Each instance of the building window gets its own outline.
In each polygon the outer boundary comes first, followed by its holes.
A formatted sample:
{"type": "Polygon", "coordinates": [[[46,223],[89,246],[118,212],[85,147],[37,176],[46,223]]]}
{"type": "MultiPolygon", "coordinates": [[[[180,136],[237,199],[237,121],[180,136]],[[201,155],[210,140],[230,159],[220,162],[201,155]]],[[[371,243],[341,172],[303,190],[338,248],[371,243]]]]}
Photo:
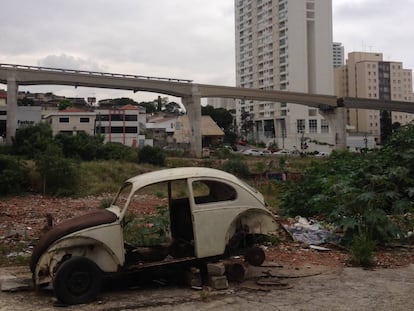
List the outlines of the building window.
{"type": "Polygon", "coordinates": [[[111,114],[110,116],[110,120],[113,121],[123,121],[124,115],[118,114],[111,114]]]}
{"type": "Polygon", "coordinates": [[[59,119],[59,123],[69,123],[69,117],[60,117],[59,119]]]}
{"type": "Polygon", "coordinates": [[[125,115],[125,121],[136,121],[138,120],[138,116],[136,115],[125,115]]]}
{"type": "Polygon", "coordinates": [[[81,117],[80,119],[80,123],[89,123],[90,122],[90,118],[88,117],[81,117]]]}
{"type": "MultiPolygon", "coordinates": [[[[138,128],[136,127],[111,127],[110,129],[110,132],[114,134],[127,133],[134,133],[132,134],[138,133],[138,128]]],[[[107,128],[105,131],[107,134],[109,131],[107,128]]]]}
{"type": "Polygon", "coordinates": [[[321,121],[321,132],[324,133],[329,133],[329,126],[327,121],[323,119],[321,121]]]}
{"type": "Polygon", "coordinates": [[[297,122],[297,133],[303,133],[305,130],[305,120],[303,119],[298,119],[297,122]]]}
{"type": "Polygon", "coordinates": [[[309,132],[312,133],[317,133],[317,120],[313,119],[310,119],[309,122],[309,132]]]}

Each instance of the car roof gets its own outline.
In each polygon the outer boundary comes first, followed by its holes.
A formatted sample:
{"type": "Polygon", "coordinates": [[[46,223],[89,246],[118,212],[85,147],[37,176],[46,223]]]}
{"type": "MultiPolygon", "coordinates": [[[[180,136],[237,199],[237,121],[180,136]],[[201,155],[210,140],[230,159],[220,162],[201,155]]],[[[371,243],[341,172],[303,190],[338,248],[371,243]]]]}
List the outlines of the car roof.
{"type": "Polygon", "coordinates": [[[233,175],[223,171],[215,169],[202,167],[180,167],[178,168],[172,168],[159,170],[137,175],[128,179],[126,182],[143,184],[150,184],[164,181],[180,179],[204,177],[211,177],[224,179],[238,183],[240,180],[233,175]]]}
{"type": "Polygon", "coordinates": [[[180,167],[178,168],[172,168],[159,170],[137,175],[128,179],[125,183],[130,183],[133,185],[134,191],[141,188],[151,184],[173,180],[192,178],[208,178],[221,179],[226,181],[231,182],[240,186],[252,194],[260,199],[262,197],[260,193],[255,189],[247,184],[243,181],[231,174],[217,169],[208,168],[204,167],[180,167]]]}

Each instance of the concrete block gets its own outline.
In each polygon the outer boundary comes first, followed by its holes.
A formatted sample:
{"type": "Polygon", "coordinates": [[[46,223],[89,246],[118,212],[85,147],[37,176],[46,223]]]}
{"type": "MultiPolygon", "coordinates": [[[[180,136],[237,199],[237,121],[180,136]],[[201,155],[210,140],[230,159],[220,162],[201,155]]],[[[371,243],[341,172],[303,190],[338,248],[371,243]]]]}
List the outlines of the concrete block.
{"type": "Polygon", "coordinates": [[[228,281],[226,276],[210,276],[209,279],[209,283],[211,287],[217,290],[227,289],[229,285],[228,286],[228,281]]]}
{"type": "Polygon", "coordinates": [[[220,276],[224,275],[226,270],[223,262],[219,262],[217,263],[208,263],[207,266],[207,271],[209,276],[220,276]]]}
{"type": "Polygon", "coordinates": [[[189,286],[194,287],[200,287],[202,286],[202,282],[201,277],[200,270],[196,268],[192,267],[189,270],[185,271],[185,281],[189,286]]]}

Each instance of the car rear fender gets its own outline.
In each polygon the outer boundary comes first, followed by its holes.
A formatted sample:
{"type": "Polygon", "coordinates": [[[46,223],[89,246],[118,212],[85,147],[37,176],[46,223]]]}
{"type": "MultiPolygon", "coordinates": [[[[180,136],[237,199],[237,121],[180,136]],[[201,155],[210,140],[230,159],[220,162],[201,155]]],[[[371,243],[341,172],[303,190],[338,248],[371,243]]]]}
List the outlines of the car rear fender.
{"type": "Polygon", "coordinates": [[[117,272],[122,264],[117,257],[111,250],[111,249],[100,241],[91,238],[79,236],[70,236],[72,237],[64,238],[56,242],[42,255],[37,264],[34,275],[34,279],[35,285],[44,284],[51,281],[60,264],[71,257],[75,256],[88,258],[93,262],[105,273],[117,272]]]}
{"type": "Polygon", "coordinates": [[[228,245],[229,241],[239,232],[242,230],[246,233],[251,234],[277,235],[280,229],[280,225],[272,214],[268,211],[261,209],[250,209],[247,211],[242,213],[232,222],[226,235],[226,245],[228,245]]]}

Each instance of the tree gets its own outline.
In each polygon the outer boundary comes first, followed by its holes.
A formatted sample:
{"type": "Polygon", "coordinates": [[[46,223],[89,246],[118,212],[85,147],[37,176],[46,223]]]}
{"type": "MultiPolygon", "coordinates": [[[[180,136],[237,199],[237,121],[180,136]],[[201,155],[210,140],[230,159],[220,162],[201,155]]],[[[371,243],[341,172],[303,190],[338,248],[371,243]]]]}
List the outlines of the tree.
{"type": "Polygon", "coordinates": [[[387,141],[388,137],[392,134],[393,128],[391,117],[391,113],[388,111],[384,111],[386,110],[382,111],[381,112],[380,123],[380,127],[381,135],[380,133],[381,140],[381,144],[383,144],[387,141]]]}
{"type": "Polygon", "coordinates": [[[22,155],[27,157],[33,159],[37,153],[45,151],[47,147],[53,140],[52,130],[48,124],[43,122],[36,125],[23,128],[17,130],[13,140],[12,149],[13,154],[22,155]]]}
{"type": "Polygon", "coordinates": [[[233,117],[229,111],[223,108],[215,108],[212,106],[208,105],[204,107],[202,107],[202,115],[208,115],[215,121],[217,125],[225,131],[225,132],[231,130],[233,125],[233,117]]]}
{"type": "Polygon", "coordinates": [[[163,150],[158,147],[144,146],[139,150],[138,157],[138,163],[147,163],[159,166],[164,166],[165,164],[165,154],[163,150]]]}
{"type": "Polygon", "coordinates": [[[254,123],[249,112],[248,112],[243,108],[242,107],[241,118],[241,123],[240,130],[243,137],[244,138],[248,138],[249,134],[251,134],[253,130],[254,126],[254,123]]]}
{"type": "Polygon", "coordinates": [[[18,106],[34,106],[35,104],[34,100],[32,99],[30,99],[25,97],[21,99],[18,99],[18,106]]]}
{"type": "Polygon", "coordinates": [[[181,114],[181,107],[178,103],[174,102],[170,102],[166,104],[163,111],[167,113],[176,114],[181,114]]]}
{"type": "Polygon", "coordinates": [[[35,158],[36,168],[41,177],[42,183],[42,190],[45,195],[47,193],[57,195],[71,195],[75,193],[77,188],[77,181],[79,176],[79,172],[76,165],[70,160],[63,157],[62,151],[59,145],[51,142],[43,152],[37,154],[35,158]]]}
{"type": "Polygon", "coordinates": [[[104,137],[102,135],[92,136],[84,132],[80,132],[75,135],[69,135],[60,133],[55,136],[55,141],[59,143],[62,148],[63,153],[65,157],[76,158],[88,161],[93,160],[99,158],[101,150],[103,146],[104,137]]]}
{"type": "Polygon", "coordinates": [[[71,101],[70,103],[70,101],[66,99],[61,99],[63,100],[60,100],[58,107],[58,109],[62,111],[62,110],[66,110],[68,108],[73,106],[71,101]]]}
{"type": "Polygon", "coordinates": [[[100,106],[108,106],[113,107],[113,106],[117,107],[121,107],[127,105],[138,105],[138,103],[132,99],[131,98],[123,97],[121,98],[117,98],[101,101],[100,102],[100,106]]]}
{"type": "Polygon", "coordinates": [[[147,113],[149,114],[157,112],[157,110],[156,103],[154,101],[151,101],[147,102],[140,102],[138,105],[144,108],[145,108],[146,112],[147,113]]]}

